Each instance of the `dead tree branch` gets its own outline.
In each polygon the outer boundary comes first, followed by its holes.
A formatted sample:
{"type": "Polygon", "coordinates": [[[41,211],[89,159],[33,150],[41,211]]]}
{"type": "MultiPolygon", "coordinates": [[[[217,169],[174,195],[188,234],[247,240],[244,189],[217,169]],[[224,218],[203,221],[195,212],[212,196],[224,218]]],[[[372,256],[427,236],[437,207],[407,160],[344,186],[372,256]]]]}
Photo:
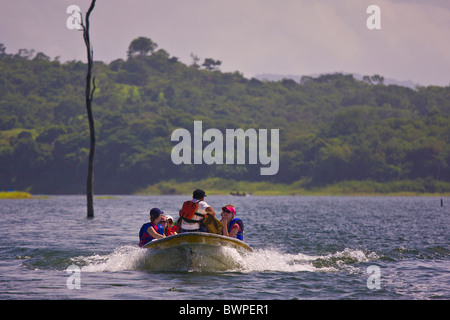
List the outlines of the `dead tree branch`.
{"type": "Polygon", "coordinates": [[[93,218],[94,216],[93,196],[94,176],[94,167],[95,145],[95,133],[94,120],[92,110],[92,105],[93,95],[96,88],[95,83],[95,76],[91,83],[93,63],[93,50],[91,45],[89,32],[90,24],[89,19],[95,5],[96,0],[92,0],[89,8],[86,14],[85,22],[83,24],[83,18],[81,24],[83,32],[83,36],[87,51],[87,55],[88,65],[86,79],[85,97],[90,133],[90,147],[88,163],[88,169],[86,190],[87,202],[87,218],[93,218]]]}

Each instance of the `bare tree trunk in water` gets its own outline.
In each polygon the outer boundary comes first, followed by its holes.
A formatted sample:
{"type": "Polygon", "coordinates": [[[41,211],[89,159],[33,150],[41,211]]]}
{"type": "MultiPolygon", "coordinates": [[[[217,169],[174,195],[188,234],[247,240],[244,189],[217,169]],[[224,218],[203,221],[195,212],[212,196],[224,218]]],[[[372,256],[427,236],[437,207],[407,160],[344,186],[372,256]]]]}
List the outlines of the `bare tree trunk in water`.
{"type": "Polygon", "coordinates": [[[93,62],[93,50],[90,42],[89,31],[89,21],[90,15],[94,8],[96,0],[92,0],[91,4],[86,15],[85,23],[81,22],[83,33],[83,37],[86,45],[87,51],[88,66],[87,70],[85,95],[86,101],[86,106],[89,124],[90,134],[90,149],[88,163],[87,186],[86,192],[87,198],[87,218],[94,218],[93,196],[94,174],[95,136],[94,121],[92,111],[92,105],[93,95],[96,88],[95,85],[95,76],[92,81],[92,90],[91,87],[91,82],[93,62]]]}

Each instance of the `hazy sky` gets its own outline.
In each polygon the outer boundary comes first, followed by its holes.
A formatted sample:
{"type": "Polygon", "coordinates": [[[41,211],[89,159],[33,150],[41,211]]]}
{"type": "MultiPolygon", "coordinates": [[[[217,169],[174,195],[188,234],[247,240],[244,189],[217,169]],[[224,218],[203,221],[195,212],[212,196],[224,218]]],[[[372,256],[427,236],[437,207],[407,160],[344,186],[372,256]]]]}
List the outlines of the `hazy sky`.
{"type": "MultiPolygon", "coordinates": [[[[222,71],[238,71],[249,77],[264,73],[299,75],[340,72],[358,73],[365,75],[378,74],[399,80],[409,80],[424,85],[450,85],[450,1],[446,0],[98,0],[91,18],[91,35],[95,60],[109,62],[118,58],[126,58],[127,47],[133,39],[139,36],[149,37],[171,55],[177,57],[186,64],[191,64],[191,52],[201,57],[222,60],[222,71]],[[366,13],[368,5],[377,4],[381,10],[381,30],[370,30],[365,26],[370,14],[366,13]]],[[[66,22],[70,15],[65,12],[69,5],[78,5],[83,13],[87,11],[91,0],[0,0],[0,43],[5,44],[7,53],[15,53],[22,48],[44,52],[52,58],[59,56],[61,61],[74,60],[87,60],[81,31],[67,29],[66,22]]]]}

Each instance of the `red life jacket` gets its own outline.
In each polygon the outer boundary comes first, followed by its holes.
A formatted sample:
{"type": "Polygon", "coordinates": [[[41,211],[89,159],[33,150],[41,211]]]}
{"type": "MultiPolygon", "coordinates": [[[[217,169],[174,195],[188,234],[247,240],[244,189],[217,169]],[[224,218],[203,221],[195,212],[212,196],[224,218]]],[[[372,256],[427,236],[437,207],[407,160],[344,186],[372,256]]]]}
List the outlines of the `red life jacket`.
{"type": "Polygon", "coordinates": [[[198,203],[199,201],[196,202],[192,201],[185,201],[179,213],[181,217],[187,220],[191,220],[197,211],[199,206],[198,203]]]}
{"type": "Polygon", "coordinates": [[[176,234],[177,227],[176,226],[172,226],[170,229],[168,226],[166,236],[168,236],[176,234]]]}
{"type": "MultiPolygon", "coordinates": [[[[194,229],[189,229],[183,228],[183,225],[181,225],[181,229],[185,230],[189,230],[193,231],[196,230],[200,230],[201,226],[202,218],[203,220],[206,216],[202,214],[197,212],[199,205],[200,200],[194,201],[190,200],[184,202],[182,208],[179,213],[182,220],[182,221],[188,223],[186,224],[194,225],[198,228],[194,229]],[[196,216],[202,217],[199,220],[193,219],[195,215],[196,216]]],[[[182,232],[181,230],[179,231],[182,232]]]]}
{"type": "Polygon", "coordinates": [[[158,226],[150,222],[143,225],[140,230],[139,235],[140,241],[138,245],[141,247],[143,246],[154,239],[156,239],[150,235],[147,230],[148,230],[149,227],[153,227],[156,232],[159,233],[158,226]]]}
{"type": "Polygon", "coordinates": [[[240,239],[238,240],[244,241],[244,225],[242,220],[238,218],[234,218],[229,224],[227,227],[228,228],[228,232],[231,232],[231,227],[235,224],[237,224],[239,226],[240,230],[236,235],[235,238],[240,239]]]}

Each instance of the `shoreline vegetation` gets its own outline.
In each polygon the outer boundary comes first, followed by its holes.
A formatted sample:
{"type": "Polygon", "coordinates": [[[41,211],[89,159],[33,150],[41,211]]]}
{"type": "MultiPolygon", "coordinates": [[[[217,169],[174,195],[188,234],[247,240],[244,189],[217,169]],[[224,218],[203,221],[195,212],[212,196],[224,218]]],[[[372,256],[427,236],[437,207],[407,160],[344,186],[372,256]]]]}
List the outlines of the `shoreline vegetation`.
{"type": "Polygon", "coordinates": [[[4,192],[0,192],[0,199],[28,199],[32,198],[32,195],[30,193],[21,191],[8,191],[4,192]]]}
{"type": "MultiPolygon", "coordinates": [[[[32,195],[31,193],[22,191],[0,191],[0,200],[5,199],[47,199],[51,197],[48,195],[32,195]]],[[[117,196],[111,195],[98,195],[100,196],[95,196],[95,199],[101,200],[110,199],[117,199],[117,196]]]]}
{"type": "MultiPolygon", "coordinates": [[[[288,78],[276,81],[247,78],[240,72],[222,72],[220,62],[206,56],[203,65],[196,58],[191,65],[181,62],[148,38],[141,37],[131,41],[126,59],[117,59],[108,63],[96,60],[93,67],[98,87],[93,104],[98,142],[95,160],[95,192],[100,195],[151,194],[191,194],[193,185],[203,186],[211,194],[227,194],[238,191],[261,195],[437,194],[450,192],[450,87],[432,86],[411,88],[384,83],[382,75],[364,76],[362,80],[350,74],[336,73],[301,77],[299,81],[288,78]],[[279,157],[265,154],[279,164],[275,175],[261,175],[261,163],[260,145],[256,150],[256,142],[263,142],[262,129],[271,132],[279,129],[278,146],[272,145],[272,133],[268,146],[279,157]],[[227,152],[225,136],[234,140],[227,152]],[[202,157],[195,160],[194,149],[202,150],[202,157]],[[183,132],[176,141],[174,132],[183,132]]],[[[76,195],[85,193],[90,134],[86,112],[84,108],[86,64],[76,60],[63,62],[31,49],[21,49],[15,54],[6,52],[5,45],[0,45],[0,190],[22,190],[38,195],[76,195]]]]}
{"type": "Polygon", "coordinates": [[[450,183],[431,180],[411,180],[380,183],[372,181],[346,181],[324,186],[309,186],[309,181],[302,180],[289,184],[265,182],[259,182],[239,181],[220,178],[209,178],[198,181],[178,182],[174,180],[160,182],[134,193],[138,195],[190,195],[194,189],[199,188],[206,190],[209,195],[230,195],[231,192],[235,193],[264,196],[286,196],[290,195],[297,196],[387,196],[450,196],[450,183]]]}
{"type": "MultiPolygon", "coordinates": [[[[381,183],[372,181],[346,181],[324,186],[308,186],[308,181],[300,181],[290,184],[263,182],[238,181],[221,178],[209,178],[197,181],[179,182],[175,180],[162,181],[138,191],[133,195],[190,195],[194,189],[199,188],[205,189],[209,195],[228,195],[235,193],[258,196],[394,196],[421,196],[450,197],[450,183],[431,180],[412,180],[381,183]]],[[[50,197],[47,195],[33,195],[29,192],[17,191],[0,192],[0,199],[43,199],[50,197]]],[[[118,195],[103,195],[94,195],[96,200],[113,199],[117,199],[118,195]]]]}

